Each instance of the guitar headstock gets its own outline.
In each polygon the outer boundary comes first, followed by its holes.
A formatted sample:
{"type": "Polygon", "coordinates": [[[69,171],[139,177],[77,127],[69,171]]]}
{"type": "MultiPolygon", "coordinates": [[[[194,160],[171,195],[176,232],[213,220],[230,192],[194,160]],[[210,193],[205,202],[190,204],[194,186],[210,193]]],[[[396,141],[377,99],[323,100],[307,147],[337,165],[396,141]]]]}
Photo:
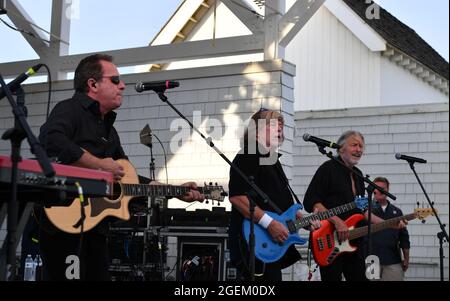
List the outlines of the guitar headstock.
{"type": "MultiPolygon", "coordinates": [[[[209,185],[205,182],[203,189],[203,193],[205,197],[205,200],[209,200],[220,202],[224,201],[225,196],[229,195],[225,192],[224,188],[216,183],[213,186],[213,183],[209,183],[209,185]]],[[[207,201],[205,202],[208,203],[207,201]]]]}
{"type": "Polygon", "coordinates": [[[354,200],[354,202],[357,208],[363,211],[365,211],[368,207],[368,198],[365,196],[356,196],[354,200]]]}
{"type": "MultiPolygon", "coordinates": [[[[423,221],[424,223],[424,219],[430,215],[432,215],[434,216],[435,214],[432,208],[416,208],[414,211],[415,214],[418,219],[423,221]]],[[[437,211],[436,212],[437,214],[437,211]]]]}

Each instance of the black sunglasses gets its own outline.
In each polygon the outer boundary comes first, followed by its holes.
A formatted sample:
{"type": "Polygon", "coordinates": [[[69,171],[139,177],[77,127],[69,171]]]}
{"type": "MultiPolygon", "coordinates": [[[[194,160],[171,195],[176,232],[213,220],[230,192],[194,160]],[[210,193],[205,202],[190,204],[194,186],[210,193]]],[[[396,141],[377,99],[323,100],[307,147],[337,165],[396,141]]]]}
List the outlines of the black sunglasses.
{"type": "Polygon", "coordinates": [[[101,78],[110,78],[111,82],[116,85],[119,85],[121,80],[120,77],[121,76],[104,76],[101,78]]]}

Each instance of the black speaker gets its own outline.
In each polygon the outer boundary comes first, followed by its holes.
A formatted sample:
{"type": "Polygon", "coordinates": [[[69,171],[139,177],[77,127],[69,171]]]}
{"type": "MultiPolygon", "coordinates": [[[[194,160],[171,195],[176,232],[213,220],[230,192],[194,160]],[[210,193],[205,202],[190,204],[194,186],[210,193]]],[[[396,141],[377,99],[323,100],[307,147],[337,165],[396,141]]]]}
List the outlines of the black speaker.
{"type": "Polygon", "coordinates": [[[223,280],[224,262],[225,240],[221,238],[203,237],[178,237],[178,256],[177,261],[178,271],[177,280],[182,281],[219,281],[223,280]]]}
{"type": "Polygon", "coordinates": [[[144,250],[146,253],[146,263],[152,263],[159,264],[162,256],[162,262],[165,263],[166,259],[167,244],[166,242],[167,238],[163,237],[158,237],[155,235],[149,235],[146,244],[144,244],[144,232],[120,231],[109,231],[111,232],[108,238],[109,249],[111,262],[123,264],[139,264],[143,263],[144,250]]]}

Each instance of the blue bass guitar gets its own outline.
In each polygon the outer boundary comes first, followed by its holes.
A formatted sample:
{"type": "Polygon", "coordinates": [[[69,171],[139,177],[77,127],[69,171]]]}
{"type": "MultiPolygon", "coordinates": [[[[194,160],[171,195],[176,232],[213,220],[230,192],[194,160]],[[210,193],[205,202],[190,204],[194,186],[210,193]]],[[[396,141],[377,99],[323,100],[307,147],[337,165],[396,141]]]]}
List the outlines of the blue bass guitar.
{"type": "MultiPolygon", "coordinates": [[[[255,257],[266,263],[275,262],[281,258],[292,244],[305,244],[308,240],[308,238],[302,238],[298,233],[300,229],[310,226],[311,221],[316,220],[325,220],[329,218],[356,208],[364,210],[368,207],[368,199],[365,197],[356,197],[354,201],[350,203],[322,212],[310,215],[300,219],[296,219],[296,212],[302,209],[301,204],[294,204],[286,211],[281,216],[273,212],[265,212],[275,220],[285,225],[289,231],[289,235],[286,241],[282,245],[274,241],[268,231],[256,223],[254,225],[255,241],[255,257]]],[[[248,245],[250,232],[250,221],[246,218],[243,223],[243,230],[244,236],[248,245]]]]}

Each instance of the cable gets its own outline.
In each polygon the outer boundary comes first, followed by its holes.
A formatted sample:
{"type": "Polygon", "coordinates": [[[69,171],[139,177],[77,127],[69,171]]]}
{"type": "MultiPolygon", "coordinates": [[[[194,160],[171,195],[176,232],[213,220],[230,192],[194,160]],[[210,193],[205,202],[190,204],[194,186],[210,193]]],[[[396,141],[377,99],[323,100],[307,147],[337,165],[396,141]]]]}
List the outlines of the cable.
{"type": "MultiPolygon", "coordinates": [[[[56,39],[61,42],[67,45],[70,45],[70,43],[66,41],[61,39],[62,38],[48,31],[36,24],[29,21],[29,20],[18,14],[17,14],[10,10],[9,12],[8,10],[8,14],[12,14],[28,23],[28,24],[32,25],[37,28],[48,34],[56,39]]],[[[35,35],[31,33],[31,36],[35,37],[35,38],[43,40],[43,39],[33,36],[35,35]]],[[[45,41],[49,43],[50,43],[50,41],[44,40],[45,41]]]]}
{"type": "MultiPolygon", "coordinates": [[[[81,224],[80,237],[78,255],[78,259],[80,263],[81,261],[82,249],[84,233],[84,223],[86,215],[85,216],[84,200],[84,196],[82,187],[79,182],[75,182],[75,186],[77,187],[79,196],[80,206],[80,212],[81,216],[80,220],[81,224]]],[[[83,275],[83,271],[81,271],[81,275],[80,280],[84,279],[83,275]]]]}
{"type": "Polygon", "coordinates": [[[47,109],[46,114],[46,122],[48,119],[50,110],[50,106],[52,90],[52,82],[51,73],[49,68],[46,64],[42,64],[43,66],[47,71],[48,93],[47,109]]]}
{"type": "Polygon", "coordinates": [[[197,203],[199,201],[193,201],[195,202],[191,202],[187,207],[183,208],[185,210],[189,208],[191,206],[197,203]]]}
{"type": "Polygon", "coordinates": [[[166,276],[165,275],[165,280],[167,281],[169,276],[172,274],[175,269],[177,265],[177,262],[175,262],[172,268],[166,276]]]}
{"type": "Polygon", "coordinates": [[[41,40],[45,42],[50,43],[50,41],[45,39],[39,38],[41,37],[36,37],[35,34],[32,33],[25,30],[14,27],[8,23],[4,20],[0,18],[0,21],[8,27],[13,30],[30,36],[36,39],[41,40]]]}
{"type": "Polygon", "coordinates": [[[166,151],[163,144],[160,139],[159,139],[157,135],[153,134],[153,136],[157,139],[161,146],[164,154],[165,167],[166,175],[166,184],[168,184],[168,175],[167,162],[167,158],[166,151]]]}

